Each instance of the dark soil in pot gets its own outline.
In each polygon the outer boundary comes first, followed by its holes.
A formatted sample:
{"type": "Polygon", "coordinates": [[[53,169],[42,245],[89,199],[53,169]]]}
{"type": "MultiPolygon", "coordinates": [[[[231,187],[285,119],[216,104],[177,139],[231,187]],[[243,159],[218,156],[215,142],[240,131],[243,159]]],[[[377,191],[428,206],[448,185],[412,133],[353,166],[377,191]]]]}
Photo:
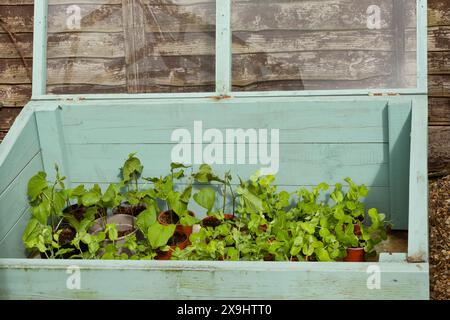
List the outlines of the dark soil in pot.
{"type": "MultiPolygon", "coordinates": [[[[59,244],[61,249],[73,249],[73,251],[65,254],[58,258],[69,259],[74,255],[79,253],[78,249],[74,248],[76,247],[71,244],[71,241],[75,238],[76,234],[76,230],[68,225],[62,225],[59,230],[62,230],[59,236],[59,244]]],[[[40,253],[41,259],[47,259],[47,255],[50,257],[52,254],[50,250],[45,253],[40,253]]],[[[88,250],[88,246],[84,243],[80,243],[80,248],[83,252],[88,250]]],[[[57,251],[55,248],[53,254],[55,254],[57,251]]]]}
{"type": "MultiPolygon", "coordinates": [[[[166,210],[168,211],[161,212],[158,216],[158,222],[162,224],[163,225],[176,224],[176,231],[183,233],[189,238],[189,237],[192,233],[192,226],[184,226],[180,224],[179,223],[180,219],[176,213],[171,210],[166,210]]],[[[193,217],[195,217],[195,214],[189,210],[189,214],[193,217]]]]}
{"type": "MultiPolygon", "coordinates": [[[[208,216],[204,218],[201,223],[203,227],[212,227],[214,228],[222,224],[222,221],[219,219],[213,216],[208,216]]],[[[224,220],[234,220],[235,218],[236,217],[230,214],[224,214],[224,220]]]]}
{"type": "MultiPolygon", "coordinates": [[[[68,214],[73,216],[79,221],[83,220],[84,217],[87,211],[87,208],[81,205],[75,204],[65,208],[63,211],[64,214],[68,214]]],[[[106,209],[102,208],[98,208],[96,215],[95,213],[95,218],[100,218],[104,216],[106,216],[106,209]]]]}
{"type": "Polygon", "coordinates": [[[75,204],[65,208],[63,211],[63,213],[72,215],[74,217],[79,221],[83,220],[85,214],[87,209],[86,207],[78,205],[79,204],[75,204]]]}
{"type": "Polygon", "coordinates": [[[140,214],[142,212],[146,210],[146,206],[141,204],[137,205],[131,205],[127,203],[125,203],[120,206],[116,208],[113,212],[114,216],[116,214],[123,214],[127,215],[136,216],[140,214]]]}

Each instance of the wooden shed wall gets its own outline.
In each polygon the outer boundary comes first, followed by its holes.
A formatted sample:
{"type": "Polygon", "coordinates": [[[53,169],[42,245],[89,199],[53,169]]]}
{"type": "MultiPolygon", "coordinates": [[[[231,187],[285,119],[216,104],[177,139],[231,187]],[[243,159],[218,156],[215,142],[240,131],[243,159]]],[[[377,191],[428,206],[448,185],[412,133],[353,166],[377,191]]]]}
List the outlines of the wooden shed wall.
{"type": "MultiPolygon", "coordinates": [[[[0,104],[0,142],[9,129],[20,110],[29,99],[31,91],[32,40],[33,20],[33,0],[2,0],[0,4],[0,104]]],[[[430,108],[429,119],[430,149],[429,162],[431,175],[450,173],[450,2],[446,0],[429,0],[429,30],[429,82],[430,108]]],[[[109,14],[106,19],[113,19],[117,30],[112,30],[106,26],[111,25],[111,21],[100,20],[97,24],[89,24],[90,31],[101,35],[106,43],[116,43],[112,50],[100,54],[102,61],[95,56],[97,35],[90,43],[88,38],[81,39],[86,41],[87,59],[89,70],[102,70],[97,67],[109,68],[116,78],[109,85],[93,87],[104,92],[123,92],[129,88],[133,74],[123,68],[127,48],[124,47],[124,17],[116,9],[130,1],[122,0],[104,0],[100,2],[107,3],[109,14]]],[[[190,63],[200,67],[212,59],[212,54],[207,50],[208,26],[194,27],[190,25],[190,36],[195,38],[180,43],[175,47],[164,47],[166,54],[176,60],[174,49],[180,54],[196,49],[196,59],[191,59],[190,63]]],[[[50,39],[48,56],[54,58],[49,67],[55,66],[55,70],[50,72],[49,90],[53,92],[61,91],[57,60],[61,58],[66,59],[70,34],[54,34],[50,39]]],[[[194,89],[199,80],[188,76],[184,76],[181,80],[191,82],[194,89]]],[[[86,75],[81,73],[78,83],[90,82],[86,75]]],[[[203,90],[212,84],[207,80],[200,83],[203,90]]],[[[79,91],[82,84],[69,88],[74,91],[79,91]]],[[[57,7],[52,15],[57,19],[57,7]]],[[[81,1],[88,6],[90,1],[81,1]]],[[[99,0],[91,2],[98,5],[99,0]]],[[[50,33],[52,28],[50,22],[50,33]]]]}

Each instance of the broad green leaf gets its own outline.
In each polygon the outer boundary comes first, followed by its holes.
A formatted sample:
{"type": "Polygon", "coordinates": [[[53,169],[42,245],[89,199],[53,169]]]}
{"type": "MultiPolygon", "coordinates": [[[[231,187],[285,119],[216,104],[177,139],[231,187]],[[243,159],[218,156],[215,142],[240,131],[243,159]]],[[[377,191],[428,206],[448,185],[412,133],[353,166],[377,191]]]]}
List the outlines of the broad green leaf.
{"type": "Polygon", "coordinates": [[[157,249],[166,245],[169,240],[173,235],[176,227],[175,225],[169,225],[165,226],[158,223],[155,223],[149,227],[148,232],[148,239],[152,248],[157,249]]]}
{"type": "Polygon", "coordinates": [[[194,198],[195,202],[210,212],[212,209],[214,205],[215,201],[215,190],[211,188],[202,188],[198,193],[194,194],[193,198],[194,198]]]}
{"type": "Polygon", "coordinates": [[[93,191],[89,191],[83,195],[81,201],[83,205],[84,206],[88,207],[96,205],[100,201],[101,197],[98,193],[93,191]]]}
{"type": "Polygon", "coordinates": [[[136,224],[141,231],[145,233],[151,225],[155,223],[157,217],[157,213],[154,206],[150,206],[144,211],[140,213],[137,217],[136,224]]]}
{"type": "Polygon", "coordinates": [[[28,185],[28,190],[27,192],[30,199],[30,201],[35,201],[36,199],[42,192],[44,190],[48,187],[48,184],[46,180],[47,174],[44,172],[40,172],[34,176],[29,180],[28,185]]]}
{"type": "Polygon", "coordinates": [[[107,224],[105,230],[105,231],[108,235],[108,238],[112,241],[116,241],[118,238],[118,232],[117,228],[115,224],[107,224]]]}
{"type": "Polygon", "coordinates": [[[135,158],[136,153],[132,153],[125,162],[122,169],[122,173],[124,182],[128,182],[133,179],[140,177],[141,174],[143,170],[143,167],[140,160],[136,157],[135,158]]]}

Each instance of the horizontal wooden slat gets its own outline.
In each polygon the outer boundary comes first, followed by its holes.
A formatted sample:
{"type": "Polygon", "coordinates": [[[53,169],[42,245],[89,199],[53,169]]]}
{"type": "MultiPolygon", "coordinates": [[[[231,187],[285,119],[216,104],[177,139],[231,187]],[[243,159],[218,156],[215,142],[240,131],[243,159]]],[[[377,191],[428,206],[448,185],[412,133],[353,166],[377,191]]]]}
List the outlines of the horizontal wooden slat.
{"type": "MultiPolygon", "coordinates": [[[[363,144],[280,144],[279,162],[280,168],[277,174],[277,182],[282,185],[316,185],[324,181],[334,184],[348,176],[355,177],[362,183],[373,186],[389,186],[388,165],[388,144],[363,144]]],[[[168,165],[171,161],[172,144],[78,144],[74,145],[67,145],[67,157],[70,166],[71,178],[74,182],[83,181],[107,181],[118,178],[118,169],[126,156],[133,152],[138,152],[141,158],[152,163],[145,168],[144,176],[158,176],[167,171],[168,165]]],[[[231,169],[233,173],[242,177],[247,177],[263,166],[259,165],[239,164],[218,166],[218,172],[227,169],[231,169]]]]}
{"type": "Polygon", "coordinates": [[[0,108],[0,130],[8,130],[11,126],[15,119],[19,114],[21,109],[17,108],[8,108],[2,107],[4,108],[0,108]]]}
{"type": "Polygon", "coordinates": [[[276,104],[272,102],[260,103],[248,103],[244,106],[235,103],[215,105],[212,113],[209,102],[205,99],[202,103],[183,102],[183,105],[169,103],[154,104],[150,107],[145,104],[141,106],[131,106],[110,103],[106,106],[96,106],[89,104],[85,106],[64,106],[62,117],[66,141],[70,144],[115,143],[170,143],[170,138],[173,131],[179,128],[185,128],[192,131],[194,122],[202,120],[204,129],[215,128],[219,129],[236,128],[250,129],[255,128],[283,129],[280,134],[280,141],[284,143],[336,143],[351,142],[355,143],[370,142],[384,143],[388,141],[386,124],[387,116],[385,109],[388,101],[375,101],[362,103],[355,101],[336,102],[332,107],[328,102],[285,102],[276,104]],[[123,122],[124,117],[133,125],[131,127],[123,122]],[[279,112],[282,106],[284,112],[279,112]]]}
{"type": "Polygon", "coordinates": [[[160,299],[199,300],[204,299],[235,300],[275,300],[306,300],[335,299],[362,300],[379,299],[406,300],[429,299],[428,263],[419,264],[400,262],[403,256],[393,256],[397,261],[374,263],[344,263],[340,262],[318,263],[267,262],[181,261],[79,260],[75,263],[71,260],[13,259],[3,259],[0,263],[0,275],[6,285],[0,289],[0,299],[109,299],[113,300],[126,299],[160,299]],[[79,269],[82,283],[81,290],[68,290],[66,285],[68,277],[67,270],[73,270],[74,263],[79,269]],[[366,284],[370,267],[375,265],[380,267],[380,290],[371,290],[366,284]]]}
{"type": "Polygon", "coordinates": [[[442,26],[438,27],[429,27],[428,30],[428,51],[443,51],[447,52],[450,51],[450,26],[442,26]]]}
{"type": "Polygon", "coordinates": [[[450,95],[450,74],[446,75],[429,75],[428,79],[429,95],[429,96],[434,97],[432,96],[441,97],[449,97],[450,95]]]}
{"type": "MultiPolygon", "coordinates": [[[[282,2],[278,3],[271,2],[261,3],[257,2],[241,1],[235,2],[234,11],[240,14],[233,14],[233,26],[235,30],[289,29],[294,28],[311,30],[362,29],[366,29],[367,16],[366,11],[370,5],[380,5],[382,12],[382,28],[391,27],[393,22],[392,11],[392,2],[388,0],[364,0],[356,2],[349,0],[340,0],[331,4],[327,2],[319,1],[282,2]]],[[[213,1],[201,1],[175,2],[169,5],[161,5],[145,1],[152,4],[146,12],[149,31],[157,32],[204,31],[213,31],[215,22],[215,7],[213,1]]],[[[103,1],[99,3],[95,1],[76,1],[82,10],[82,31],[121,32],[122,26],[121,1],[103,1]]],[[[1,18],[5,18],[8,25],[16,32],[32,32],[33,5],[3,5],[1,18]]],[[[49,32],[55,32],[66,31],[67,6],[74,3],[70,1],[58,1],[59,5],[49,5],[49,32]]],[[[414,25],[414,7],[409,0],[405,16],[409,18],[407,22],[408,27],[414,25]]]]}
{"type": "Polygon", "coordinates": [[[450,126],[450,97],[446,98],[429,98],[429,124],[433,126],[450,126]]]}
{"type": "Polygon", "coordinates": [[[429,129],[429,158],[428,162],[429,168],[429,173],[434,176],[441,176],[445,175],[450,174],[450,126],[430,126],[429,129]]]}
{"type": "Polygon", "coordinates": [[[29,58],[26,61],[28,68],[26,67],[21,59],[0,59],[0,84],[10,84],[8,85],[17,84],[27,84],[31,83],[31,68],[32,62],[29,58]]]}
{"type": "Polygon", "coordinates": [[[0,85],[0,103],[5,107],[23,107],[29,100],[31,96],[31,84],[27,84],[23,85],[0,85]]]}
{"type": "Polygon", "coordinates": [[[430,75],[433,74],[450,74],[450,51],[446,51],[448,52],[428,52],[428,72],[430,75]]]}
{"type": "Polygon", "coordinates": [[[447,0],[428,0],[428,26],[450,26],[450,6],[447,0]]]}

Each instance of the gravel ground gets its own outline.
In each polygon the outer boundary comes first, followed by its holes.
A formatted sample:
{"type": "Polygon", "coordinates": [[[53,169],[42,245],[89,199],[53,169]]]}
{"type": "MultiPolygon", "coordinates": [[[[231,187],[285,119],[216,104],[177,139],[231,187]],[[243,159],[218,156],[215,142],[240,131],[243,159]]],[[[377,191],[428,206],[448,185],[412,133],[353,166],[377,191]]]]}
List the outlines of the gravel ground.
{"type": "Polygon", "coordinates": [[[450,300],[450,210],[450,175],[440,179],[430,180],[429,193],[430,249],[430,290],[431,298],[437,300],[450,300]]]}

